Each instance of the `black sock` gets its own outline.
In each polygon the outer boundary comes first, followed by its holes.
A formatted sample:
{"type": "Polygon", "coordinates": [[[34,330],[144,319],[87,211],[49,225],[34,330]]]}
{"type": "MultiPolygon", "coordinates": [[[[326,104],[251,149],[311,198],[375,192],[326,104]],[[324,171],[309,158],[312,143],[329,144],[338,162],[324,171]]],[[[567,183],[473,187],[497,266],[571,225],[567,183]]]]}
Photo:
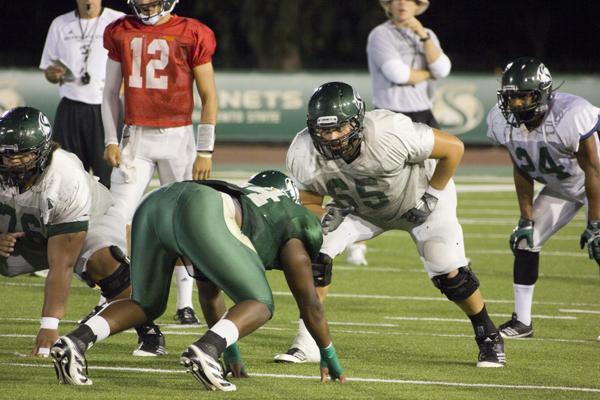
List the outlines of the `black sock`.
{"type": "Polygon", "coordinates": [[[484,304],[484,306],[480,312],[474,315],[469,315],[476,337],[483,337],[487,336],[498,331],[494,324],[491,320],[484,304]]]}
{"type": "Polygon", "coordinates": [[[197,341],[193,343],[200,348],[206,353],[213,357],[217,361],[226,347],[226,339],[209,330],[197,341]]]}
{"type": "Polygon", "coordinates": [[[76,345],[82,354],[97,341],[97,337],[89,326],[85,324],[82,324],[66,336],[73,341],[76,345]]]}

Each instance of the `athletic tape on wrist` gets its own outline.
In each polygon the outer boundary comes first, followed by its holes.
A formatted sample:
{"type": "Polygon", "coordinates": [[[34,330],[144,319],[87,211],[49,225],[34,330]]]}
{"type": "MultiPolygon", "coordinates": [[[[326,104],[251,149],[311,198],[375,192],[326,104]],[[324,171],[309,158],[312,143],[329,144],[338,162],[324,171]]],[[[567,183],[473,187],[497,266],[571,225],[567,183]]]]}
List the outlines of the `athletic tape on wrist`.
{"type": "Polygon", "coordinates": [[[440,190],[435,188],[430,185],[426,191],[426,193],[430,194],[439,199],[443,190],[444,189],[440,190]]]}
{"type": "Polygon", "coordinates": [[[199,152],[211,152],[214,150],[215,134],[215,126],[208,124],[200,124],[197,129],[196,142],[196,150],[199,152]]]}
{"type": "Polygon", "coordinates": [[[54,330],[58,329],[59,321],[61,321],[57,318],[51,317],[42,317],[40,321],[40,329],[50,329],[54,330]]]}

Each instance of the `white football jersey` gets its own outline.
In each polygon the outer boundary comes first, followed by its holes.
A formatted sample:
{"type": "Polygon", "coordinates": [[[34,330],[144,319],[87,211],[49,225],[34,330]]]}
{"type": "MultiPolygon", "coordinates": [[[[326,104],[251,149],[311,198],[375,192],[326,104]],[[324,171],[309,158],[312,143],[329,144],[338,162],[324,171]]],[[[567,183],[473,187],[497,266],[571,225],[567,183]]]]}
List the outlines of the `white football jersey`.
{"type": "Polygon", "coordinates": [[[339,206],[355,208],[354,213],[374,224],[383,228],[393,228],[399,225],[401,216],[407,211],[414,207],[427,188],[437,161],[428,158],[433,148],[434,138],[432,129],[426,125],[412,122],[407,116],[385,110],[376,110],[365,113],[363,135],[360,154],[352,163],[348,164],[342,160],[326,160],[314,147],[309,132],[305,129],[298,133],[289,148],[287,155],[287,166],[289,173],[300,190],[308,191],[331,196],[339,206]]]}
{"type": "Polygon", "coordinates": [[[514,163],[524,172],[537,181],[544,184],[559,196],[572,201],[581,201],[585,198],[584,173],[579,166],[576,155],[580,141],[593,134],[598,145],[598,137],[594,134],[599,125],[600,110],[581,97],[561,92],[557,92],[552,95],[549,105],[549,109],[542,123],[531,132],[527,132],[525,128],[514,127],[508,124],[497,105],[490,110],[487,118],[488,130],[487,135],[494,143],[499,144],[507,148],[514,163]]]}
{"type": "Polygon", "coordinates": [[[85,171],[80,160],[74,154],[58,149],[53,152],[52,161],[39,180],[27,191],[19,194],[16,188],[0,189],[0,232],[25,232],[27,236],[18,239],[15,251],[6,261],[7,267],[27,264],[35,269],[47,268],[47,243],[49,237],[64,233],[87,231],[89,226],[109,208],[112,202],[110,192],[91,175],[85,171]]]}

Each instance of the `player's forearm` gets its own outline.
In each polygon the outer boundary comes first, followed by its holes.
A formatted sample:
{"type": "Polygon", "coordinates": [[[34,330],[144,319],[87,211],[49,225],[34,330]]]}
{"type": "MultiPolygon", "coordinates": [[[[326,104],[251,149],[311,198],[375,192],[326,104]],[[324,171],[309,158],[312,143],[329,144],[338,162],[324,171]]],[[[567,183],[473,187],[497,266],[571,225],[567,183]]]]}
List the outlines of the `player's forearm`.
{"type": "Polygon", "coordinates": [[[103,102],[101,106],[102,119],[105,137],[105,146],[109,144],[118,144],[118,138],[117,131],[119,111],[119,95],[122,81],[121,68],[121,64],[109,59],[107,62],[106,71],[106,76],[105,85],[103,91],[103,102]]]}
{"type": "Polygon", "coordinates": [[[600,171],[595,168],[586,172],[585,177],[585,187],[586,195],[588,203],[588,220],[600,220],[600,171]]]}
{"type": "Polygon", "coordinates": [[[313,305],[300,308],[300,315],[312,337],[314,338],[319,348],[326,348],[331,342],[331,338],[327,321],[324,314],[323,309],[319,302],[319,306],[313,305]]]}
{"type": "Polygon", "coordinates": [[[216,96],[208,96],[202,97],[201,95],[202,105],[201,118],[200,123],[205,124],[216,125],[217,122],[218,104],[216,96]]]}
{"type": "Polygon", "coordinates": [[[533,218],[533,202],[534,184],[532,179],[524,176],[522,172],[515,166],[513,166],[513,174],[515,186],[521,217],[532,220],[533,218]]]}
{"type": "Polygon", "coordinates": [[[65,309],[67,302],[73,272],[72,268],[59,268],[50,267],[45,281],[44,302],[42,313],[42,317],[52,317],[60,319],[64,318],[65,309]]]}
{"type": "Polygon", "coordinates": [[[434,172],[430,181],[430,185],[437,190],[443,190],[454,175],[464,153],[464,143],[457,138],[444,132],[434,129],[434,146],[430,157],[439,160],[437,164],[434,172]]]}

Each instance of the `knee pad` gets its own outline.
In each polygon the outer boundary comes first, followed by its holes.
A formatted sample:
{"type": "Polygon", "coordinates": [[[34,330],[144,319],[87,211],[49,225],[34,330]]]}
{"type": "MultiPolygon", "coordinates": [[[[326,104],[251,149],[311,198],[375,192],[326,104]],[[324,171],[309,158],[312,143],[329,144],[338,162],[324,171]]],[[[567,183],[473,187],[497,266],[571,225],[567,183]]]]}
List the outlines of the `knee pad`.
{"type": "Polygon", "coordinates": [[[312,263],[312,268],[314,283],[315,287],[322,287],[327,286],[331,283],[332,277],[332,258],[327,255],[323,253],[319,253],[316,259],[312,263]]]}
{"type": "Polygon", "coordinates": [[[515,284],[528,285],[532,285],[536,283],[539,273],[539,252],[534,252],[518,249],[515,253],[513,276],[513,281],[515,284]]]}
{"type": "Polygon", "coordinates": [[[465,266],[458,269],[458,274],[451,278],[447,278],[447,275],[442,275],[431,278],[434,284],[449,300],[456,302],[464,300],[471,296],[479,287],[479,281],[469,266],[465,266]]]}
{"type": "Polygon", "coordinates": [[[106,278],[102,279],[97,283],[100,288],[102,296],[108,299],[115,297],[130,286],[130,268],[129,263],[122,262],[114,272],[106,278]]]}

